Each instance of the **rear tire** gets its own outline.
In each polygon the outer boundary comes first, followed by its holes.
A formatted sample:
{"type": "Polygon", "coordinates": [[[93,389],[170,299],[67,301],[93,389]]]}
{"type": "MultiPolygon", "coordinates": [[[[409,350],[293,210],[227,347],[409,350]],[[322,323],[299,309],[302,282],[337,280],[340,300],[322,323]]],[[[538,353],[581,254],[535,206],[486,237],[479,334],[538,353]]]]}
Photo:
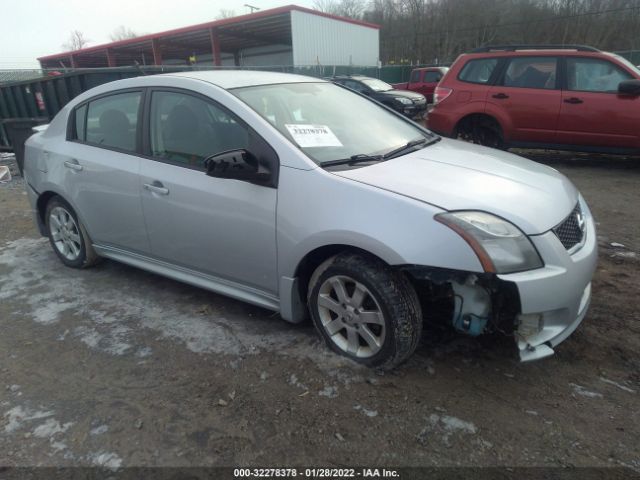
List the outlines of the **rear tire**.
{"type": "Polygon", "coordinates": [[[358,253],[343,253],[328,259],[317,268],[310,280],[308,292],[308,304],[313,322],[320,335],[333,351],[364,365],[381,369],[391,369],[405,361],[416,349],[422,333],[422,314],[419,300],[413,287],[406,277],[375,257],[358,253]]]}
{"type": "Polygon", "coordinates": [[[90,239],[85,229],[73,209],[65,200],[58,196],[54,196],[48,201],[45,213],[45,222],[48,238],[54,251],[63,264],[72,268],[88,268],[99,262],[100,258],[94,250],[90,239]]]}
{"type": "Polygon", "coordinates": [[[492,148],[501,149],[505,148],[503,133],[501,127],[492,117],[484,116],[473,116],[464,119],[459,122],[454,133],[454,138],[470,142],[476,144],[492,148]]]}

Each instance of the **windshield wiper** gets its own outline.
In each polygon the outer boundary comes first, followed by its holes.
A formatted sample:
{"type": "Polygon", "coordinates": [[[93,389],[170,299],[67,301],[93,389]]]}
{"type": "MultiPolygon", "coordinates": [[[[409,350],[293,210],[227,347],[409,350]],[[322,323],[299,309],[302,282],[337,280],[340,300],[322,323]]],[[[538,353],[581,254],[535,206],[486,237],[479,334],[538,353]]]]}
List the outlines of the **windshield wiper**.
{"type": "Polygon", "coordinates": [[[402,154],[420,145],[425,147],[434,143],[440,139],[438,138],[429,141],[425,138],[421,138],[409,142],[402,146],[392,150],[384,154],[382,158],[386,160],[393,158],[402,154]]]}
{"type": "Polygon", "coordinates": [[[328,166],[341,165],[350,165],[374,161],[381,161],[385,159],[382,155],[357,154],[351,156],[348,158],[332,160],[321,162],[320,166],[324,167],[328,166]]]}

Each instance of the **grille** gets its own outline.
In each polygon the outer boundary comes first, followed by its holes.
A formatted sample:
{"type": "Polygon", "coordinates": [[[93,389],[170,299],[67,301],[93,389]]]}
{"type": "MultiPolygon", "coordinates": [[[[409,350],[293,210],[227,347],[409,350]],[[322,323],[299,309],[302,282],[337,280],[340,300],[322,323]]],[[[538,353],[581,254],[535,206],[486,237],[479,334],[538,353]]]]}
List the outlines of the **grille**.
{"type": "Polygon", "coordinates": [[[582,242],[584,235],[583,227],[584,221],[581,209],[579,203],[578,203],[573,210],[565,220],[553,229],[554,232],[564,247],[569,250],[582,242]]]}

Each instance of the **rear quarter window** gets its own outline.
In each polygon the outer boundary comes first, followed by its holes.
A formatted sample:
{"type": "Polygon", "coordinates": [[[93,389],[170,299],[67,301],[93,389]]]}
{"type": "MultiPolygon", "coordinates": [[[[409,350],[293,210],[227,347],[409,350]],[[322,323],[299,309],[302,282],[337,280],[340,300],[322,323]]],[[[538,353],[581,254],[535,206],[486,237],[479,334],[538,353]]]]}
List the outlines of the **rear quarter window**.
{"type": "Polygon", "coordinates": [[[87,106],[86,104],[74,110],[74,125],[72,133],[72,139],[75,139],[83,141],[85,140],[85,134],[86,118],[87,106]]]}
{"type": "Polygon", "coordinates": [[[486,58],[484,59],[473,59],[468,61],[464,66],[458,75],[458,79],[463,82],[479,84],[488,84],[495,69],[498,63],[498,58],[486,58]]]}

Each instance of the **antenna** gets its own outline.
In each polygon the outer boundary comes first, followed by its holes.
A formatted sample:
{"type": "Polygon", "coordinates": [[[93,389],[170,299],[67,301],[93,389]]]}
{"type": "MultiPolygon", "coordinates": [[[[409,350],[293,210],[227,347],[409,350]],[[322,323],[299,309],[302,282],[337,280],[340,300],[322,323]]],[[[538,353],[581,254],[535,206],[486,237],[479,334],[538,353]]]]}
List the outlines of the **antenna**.
{"type": "Polygon", "coordinates": [[[244,6],[250,9],[250,13],[255,13],[253,12],[261,9],[258,7],[253,6],[248,4],[244,4],[244,6]]]}

